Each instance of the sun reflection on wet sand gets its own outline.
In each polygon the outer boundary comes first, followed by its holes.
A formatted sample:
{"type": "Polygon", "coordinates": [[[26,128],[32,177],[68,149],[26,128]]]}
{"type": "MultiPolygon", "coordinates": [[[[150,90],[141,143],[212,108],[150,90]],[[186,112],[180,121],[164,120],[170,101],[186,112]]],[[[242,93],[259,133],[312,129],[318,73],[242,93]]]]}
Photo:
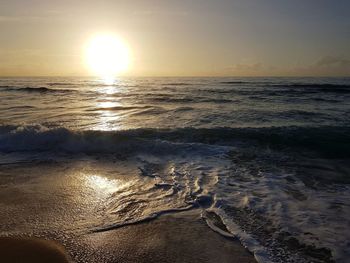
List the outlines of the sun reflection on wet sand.
{"type": "Polygon", "coordinates": [[[102,176],[98,175],[86,175],[85,177],[85,181],[88,187],[89,187],[100,193],[108,194],[119,190],[123,185],[119,180],[115,179],[112,180],[102,176]]]}

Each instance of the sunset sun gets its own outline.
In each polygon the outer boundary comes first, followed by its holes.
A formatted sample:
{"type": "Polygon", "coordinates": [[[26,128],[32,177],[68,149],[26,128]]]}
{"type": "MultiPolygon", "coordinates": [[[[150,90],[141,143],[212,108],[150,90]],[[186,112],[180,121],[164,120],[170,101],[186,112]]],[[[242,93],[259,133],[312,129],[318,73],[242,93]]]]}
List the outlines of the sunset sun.
{"type": "Polygon", "coordinates": [[[98,35],[91,38],[86,47],[85,51],[85,55],[86,63],[90,70],[93,74],[105,78],[110,78],[115,76],[124,72],[128,69],[130,62],[130,53],[129,49],[127,45],[123,40],[116,36],[107,34],[105,35],[98,35]]]}

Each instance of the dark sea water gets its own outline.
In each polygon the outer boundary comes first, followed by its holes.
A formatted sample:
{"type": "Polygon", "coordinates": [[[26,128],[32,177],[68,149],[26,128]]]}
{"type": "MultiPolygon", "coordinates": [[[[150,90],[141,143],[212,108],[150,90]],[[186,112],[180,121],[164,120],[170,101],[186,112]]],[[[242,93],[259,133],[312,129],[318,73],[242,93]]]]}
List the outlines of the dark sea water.
{"type": "Polygon", "coordinates": [[[86,78],[1,78],[0,83],[0,184],[3,193],[10,191],[38,195],[32,201],[51,198],[57,209],[52,211],[49,205],[42,204],[18,208],[16,201],[0,202],[0,217],[7,222],[0,227],[0,233],[9,235],[40,231],[55,231],[60,228],[62,232],[102,231],[156,217],[162,214],[196,208],[202,209],[202,215],[210,227],[224,235],[237,235],[244,246],[252,251],[259,262],[345,262],[350,256],[350,78],[125,78],[112,81],[86,78]],[[25,218],[26,209],[39,212],[25,218]],[[41,174],[33,180],[25,178],[31,174],[41,174]],[[63,196],[66,203],[59,201],[63,196]]]}

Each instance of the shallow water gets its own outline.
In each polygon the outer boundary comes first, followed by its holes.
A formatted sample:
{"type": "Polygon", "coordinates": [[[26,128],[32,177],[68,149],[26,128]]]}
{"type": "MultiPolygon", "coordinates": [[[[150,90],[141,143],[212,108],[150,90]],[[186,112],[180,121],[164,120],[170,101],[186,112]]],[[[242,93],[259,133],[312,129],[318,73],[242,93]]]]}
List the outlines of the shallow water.
{"type": "Polygon", "coordinates": [[[350,204],[350,165],[350,79],[344,78],[139,78],[110,81],[84,78],[2,78],[0,82],[0,184],[2,189],[1,216],[3,224],[0,229],[2,234],[12,234],[58,230],[75,233],[102,231],[154,218],[160,215],[200,207],[206,220],[218,220],[216,216],[205,216],[211,213],[218,215],[226,227],[222,229],[221,234],[237,235],[243,244],[251,250],[260,262],[325,262],[333,260],[342,262],[350,256],[349,232],[350,204]],[[19,200],[10,196],[15,191],[19,200]]]}

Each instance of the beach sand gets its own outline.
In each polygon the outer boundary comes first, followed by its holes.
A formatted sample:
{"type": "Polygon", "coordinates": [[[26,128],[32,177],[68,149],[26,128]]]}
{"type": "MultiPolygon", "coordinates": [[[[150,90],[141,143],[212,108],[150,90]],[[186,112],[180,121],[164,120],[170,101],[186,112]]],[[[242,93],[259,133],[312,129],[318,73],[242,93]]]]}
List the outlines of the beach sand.
{"type": "MultiPolygon", "coordinates": [[[[253,255],[246,250],[236,239],[223,237],[209,228],[201,217],[198,210],[162,216],[156,220],[123,227],[108,231],[84,234],[66,243],[66,251],[76,263],[85,262],[103,263],[122,262],[126,263],[161,262],[218,262],[223,263],[228,262],[232,263],[236,262],[243,263],[255,262],[253,255]]],[[[70,262],[62,247],[55,242],[26,238],[0,238],[0,248],[1,262],[17,263],[34,262],[38,263],[45,262],[57,263],[70,262]]]]}
{"type": "Polygon", "coordinates": [[[9,263],[32,263],[36,262],[39,263],[43,262],[50,263],[67,263],[71,262],[63,247],[56,242],[42,239],[35,238],[5,237],[0,237],[0,262],[9,263]]]}
{"type": "MultiPolygon", "coordinates": [[[[67,262],[66,252],[73,261],[78,263],[153,262],[192,262],[239,263],[255,262],[254,256],[245,249],[237,239],[225,237],[213,231],[201,216],[202,209],[198,208],[187,211],[163,215],[153,220],[109,230],[102,232],[94,232],[94,221],[98,225],[102,223],[104,214],[99,212],[109,197],[108,192],[109,188],[103,187],[95,182],[90,180],[91,174],[107,174],[109,163],[99,168],[95,164],[92,170],[84,163],[70,168],[49,164],[19,166],[15,165],[2,166],[0,181],[4,187],[0,193],[0,236],[4,236],[0,241],[0,262],[20,263],[29,262],[44,263],[67,262]],[[35,237],[47,240],[53,240],[58,243],[47,242],[29,237],[35,237]]],[[[113,177],[119,174],[111,169],[113,177]]],[[[109,218],[106,223],[114,223],[109,218]]],[[[133,179],[128,175],[127,180],[133,179]]]]}
{"type": "MultiPolygon", "coordinates": [[[[85,255],[87,262],[122,262],[129,263],[133,262],[137,263],[152,262],[208,262],[223,263],[228,262],[232,263],[237,262],[243,263],[256,262],[252,254],[247,251],[236,239],[223,237],[209,228],[201,217],[198,210],[162,216],[155,220],[134,225],[127,226],[113,230],[88,234],[80,237],[78,243],[84,247],[85,251],[85,255]]],[[[82,259],[81,254],[82,251],[72,251],[73,256],[82,259]]]]}

